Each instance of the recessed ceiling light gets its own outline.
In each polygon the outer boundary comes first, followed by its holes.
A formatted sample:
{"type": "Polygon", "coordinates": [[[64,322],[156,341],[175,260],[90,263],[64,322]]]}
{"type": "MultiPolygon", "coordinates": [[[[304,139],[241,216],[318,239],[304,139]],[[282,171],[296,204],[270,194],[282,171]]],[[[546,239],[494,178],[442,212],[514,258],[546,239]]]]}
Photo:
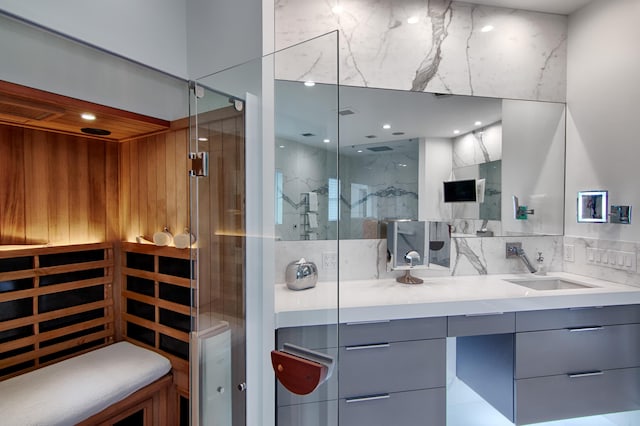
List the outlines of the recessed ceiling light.
{"type": "Polygon", "coordinates": [[[485,33],[488,32],[492,31],[494,28],[495,27],[491,25],[487,25],[481,28],[481,32],[485,33]]]}
{"type": "Polygon", "coordinates": [[[402,167],[407,167],[407,164],[400,163],[399,166],[402,167]]]}
{"type": "Polygon", "coordinates": [[[332,12],[338,14],[342,12],[343,10],[342,6],[338,5],[337,5],[332,8],[332,12]]]}
{"type": "Polygon", "coordinates": [[[315,86],[316,83],[314,81],[308,80],[309,81],[305,81],[304,84],[307,87],[311,87],[315,86]]]}
{"type": "Polygon", "coordinates": [[[461,131],[457,129],[452,132],[455,134],[459,134],[460,132],[461,131]]]}
{"type": "Polygon", "coordinates": [[[417,16],[412,16],[408,18],[407,21],[410,24],[415,24],[419,22],[419,17],[417,16]]]}
{"type": "Polygon", "coordinates": [[[360,149],[356,151],[358,152],[356,153],[361,153],[364,151],[360,149]]]}
{"type": "Polygon", "coordinates": [[[199,136],[198,141],[205,142],[203,141],[208,141],[208,138],[204,137],[200,137],[199,136]]]}
{"type": "Polygon", "coordinates": [[[381,127],[384,129],[390,129],[391,127],[391,125],[389,124],[385,124],[381,127]]]}
{"type": "Polygon", "coordinates": [[[285,145],[280,145],[279,148],[283,149],[284,147],[285,149],[285,145]]]}
{"type": "Polygon", "coordinates": [[[482,122],[481,121],[477,121],[473,124],[476,126],[478,126],[482,125],[482,122]]]}
{"type": "Polygon", "coordinates": [[[322,139],[322,142],[327,143],[331,142],[331,139],[322,139]]]}
{"type": "Polygon", "coordinates": [[[90,113],[82,113],[81,116],[81,118],[88,121],[92,121],[96,119],[96,117],[94,114],[90,113]]]}

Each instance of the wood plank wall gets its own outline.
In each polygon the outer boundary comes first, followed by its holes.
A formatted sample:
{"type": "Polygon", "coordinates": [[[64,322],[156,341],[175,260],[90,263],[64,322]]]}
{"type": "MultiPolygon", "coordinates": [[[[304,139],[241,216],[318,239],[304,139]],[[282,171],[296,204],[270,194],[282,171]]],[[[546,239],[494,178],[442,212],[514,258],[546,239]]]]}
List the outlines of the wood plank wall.
{"type": "Polygon", "coordinates": [[[0,212],[0,244],[68,244],[113,241],[118,239],[118,144],[80,137],[5,125],[0,125],[0,212]]]}
{"type": "Polygon", "coordinates": [[[184,228],[189,226],[189,213],[188,138],[188,128],[181,128],[157,135],[120,143],[120,193],[120,240],[134,242],[138,235],[151,240],[155,232],[162,231],[166,225],[173,235],[184,232],[184,228]]]}

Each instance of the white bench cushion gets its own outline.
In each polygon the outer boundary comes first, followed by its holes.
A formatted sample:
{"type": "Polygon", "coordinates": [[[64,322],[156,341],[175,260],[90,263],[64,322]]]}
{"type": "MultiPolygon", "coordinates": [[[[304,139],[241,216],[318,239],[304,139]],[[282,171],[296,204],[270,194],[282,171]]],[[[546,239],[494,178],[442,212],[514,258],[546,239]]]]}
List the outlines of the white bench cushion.
{"type": "Polygon", "coordinates": [[[119,342],[4,381],[0,382],[0,424],[7,426],[69,426],[84,420],[157,380],[169,372],[171,368],[170,361],[161,355],[127,342],[119,342]]]}

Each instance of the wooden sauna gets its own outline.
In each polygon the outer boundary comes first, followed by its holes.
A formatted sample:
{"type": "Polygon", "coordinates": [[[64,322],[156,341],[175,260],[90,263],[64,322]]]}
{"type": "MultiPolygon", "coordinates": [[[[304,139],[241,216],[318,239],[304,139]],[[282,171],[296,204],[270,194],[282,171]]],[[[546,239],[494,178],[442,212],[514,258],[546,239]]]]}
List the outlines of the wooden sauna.
{"type": "MultiPolygon", "coordinates": [[[[151,241],[153,234],[166,227],[175,234],[190,228],[190,200],[188,148],[189,119],[170,122],[4,82],[0,82],[0,299],[0,382],[124,340],[162,355],[171,361],[169,375],[133,395],[123,406],[116,405],[81,424],[119,424],[130,416],[132,424],[189,424],[189,341],[199,306],[214,308],[228,306],[228,298],[242,299],[243,212],[243,189],[224,205],[225,187],[203,193],[205,204],[227,206],[204,221],[206,246],[199,255],[208,263],[203,273],[209,284],[198,296],[190,282],[198,269],[196,251],[137,243],[137,236],[151,241]],[[84,134],[80,128],[109,128],[110,135],[84,134]],[[80,113],[91,110],[98,118],[89,125],[80,120],[80,113]],[[211,228],[223,226],[229,234],[218,236],[211,228]],[[222,275],[237,277],[223,284],[222,275]]],[[[243,116],[230,107],[211,115],[207,122],[213,159],[223,164],[215,140],[232,139],[237,156],[243,157],[243,116]],[[222,138],[231,122],[233,138],[222,138]]],[[[244,164],[226,163],[226,167],[238,168],[226,181],[235,186],[243,186],[244,164]]],[[[228,314],[230,319],[242,314],[242,303],[228,314]]]]}

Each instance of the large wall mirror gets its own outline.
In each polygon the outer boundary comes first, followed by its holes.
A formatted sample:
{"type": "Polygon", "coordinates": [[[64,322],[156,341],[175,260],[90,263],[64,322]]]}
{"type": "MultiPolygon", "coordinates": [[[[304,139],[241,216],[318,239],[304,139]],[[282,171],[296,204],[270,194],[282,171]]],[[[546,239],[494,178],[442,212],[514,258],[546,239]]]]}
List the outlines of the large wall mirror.
{"type": "Polygon", "coordinates": [[[563,235],[565,114],[565,104],[340,86],[340,108],[328,110],[322,100],[335,94],[335,88],[294,81],[277,81],[275,89],[276,145],[276,238],[282,240],[336,239],[338,230],[340,239],[382,238],[380,224],[392,219],[415,219],[450,223],[453,237],[524,235],[563,235]],[[480,192],[476,201],[444,202],[444,182],[476,180],[480,192]],[[535,211],[525,219],[516,219],[513,210],[513,196],[518,197],[519,204],[535,211]],[[339,114],[339,129],[335,129],[335,114],[339,114]],[[341,143],[335,145],[338,133],[341,143]]]}

